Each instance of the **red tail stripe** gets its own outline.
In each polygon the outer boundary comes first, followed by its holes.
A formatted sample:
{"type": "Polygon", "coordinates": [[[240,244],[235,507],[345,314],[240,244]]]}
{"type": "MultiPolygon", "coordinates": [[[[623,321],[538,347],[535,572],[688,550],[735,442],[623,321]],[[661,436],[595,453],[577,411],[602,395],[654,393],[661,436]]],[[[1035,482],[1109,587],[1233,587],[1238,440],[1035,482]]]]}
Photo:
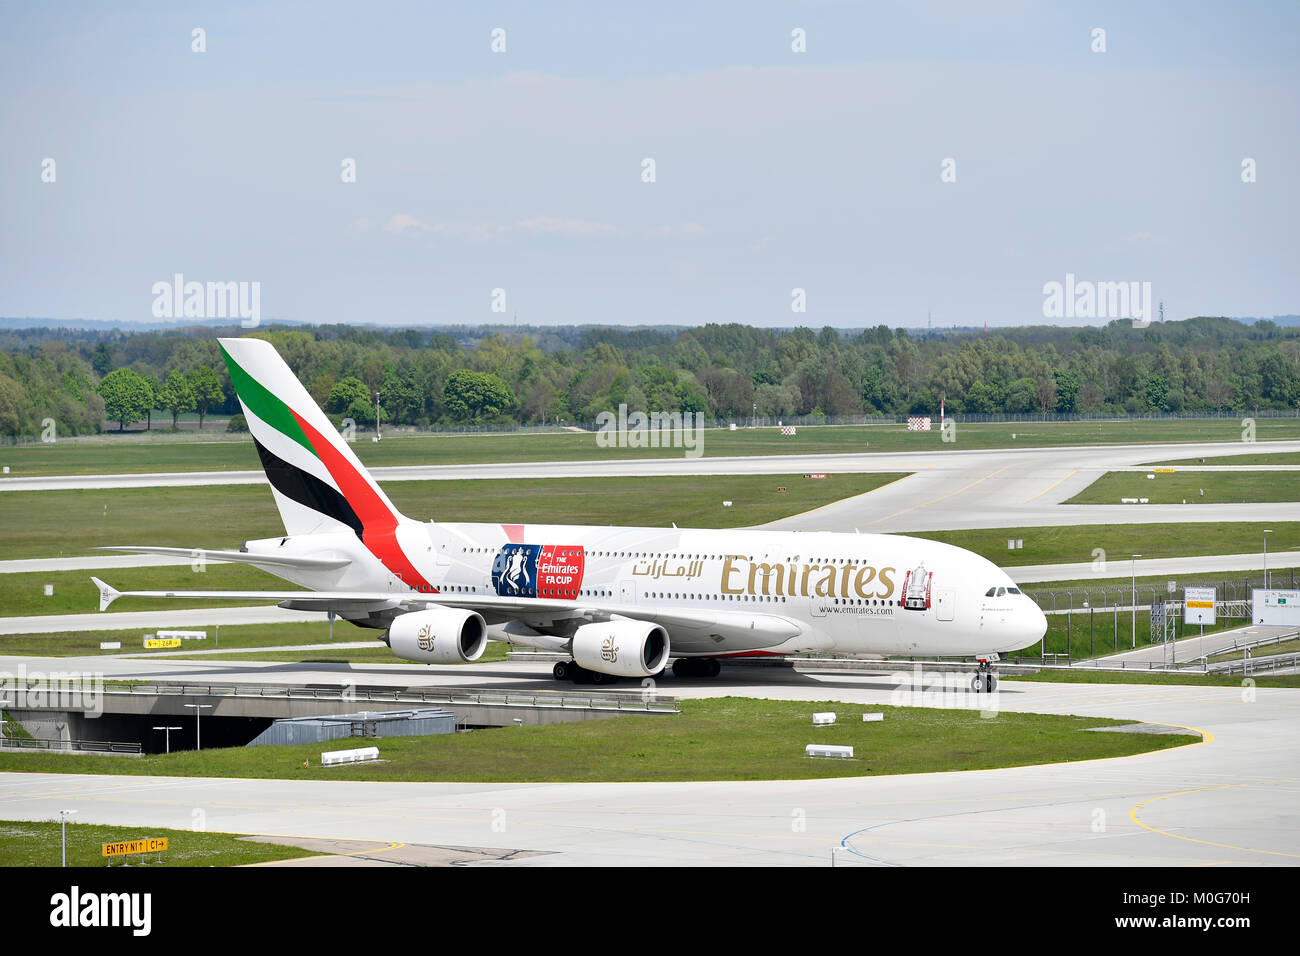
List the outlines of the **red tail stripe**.
{"type": "Polygon", "coordinates": [[[406,584],[431,592],[437,591],[416,569],[399,545],[395,534],[399,519],[370,484],[334,446],[330,441],[297,413],[290,409],[291,414],[300,426],[342,493],[361,521],[363,528],[362,541],[367,549],[406,584]]]}

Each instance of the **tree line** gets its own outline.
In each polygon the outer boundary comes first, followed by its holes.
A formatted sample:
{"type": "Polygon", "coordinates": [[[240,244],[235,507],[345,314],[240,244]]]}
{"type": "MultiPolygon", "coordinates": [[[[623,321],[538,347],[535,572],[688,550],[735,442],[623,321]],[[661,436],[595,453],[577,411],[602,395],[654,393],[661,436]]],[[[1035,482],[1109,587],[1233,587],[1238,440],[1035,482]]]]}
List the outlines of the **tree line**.
{"type": "Polygon", "coordinates": [[[196,327],[160,331],[24,330],[0,332],[0,434],[34,436],[48,417],[66,434],[88,433],[115,422],[118,429],[159,416],[173,428],[181,415],[233,415],[240,410],[215,340],[217,334],[254,334],[272,341],[321,407],[337,419],[429,426],[591,423],[601,411],[700,412],[712,418],[937,414],[941,400],[952,414],[1217,412],[1300,407],[1300,330],[1261,320],[1249,325],[1227,318],[1197,318],[1139,328],[1120,321],[1101,328],[1027,327],[991,330],[820,329],[765,329],[736,324],[681,328],[562,327],[540,328],[462,326],[427,329],[321,326],[274,327],[252,333],[196,327]]]}

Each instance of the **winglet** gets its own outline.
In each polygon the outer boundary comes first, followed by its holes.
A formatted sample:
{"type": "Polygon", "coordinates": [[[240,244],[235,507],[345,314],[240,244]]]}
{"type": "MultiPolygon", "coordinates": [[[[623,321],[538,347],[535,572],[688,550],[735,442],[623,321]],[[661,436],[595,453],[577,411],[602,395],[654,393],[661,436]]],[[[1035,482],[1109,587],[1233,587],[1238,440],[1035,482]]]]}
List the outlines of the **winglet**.
{"type": "Polygon", "coordinates": [[[121,593],[103,581],[96,577],[92,576],[92,580],[99,589],[100,601],[99,609],[101,612],[106,610],[112,602],[122,595],[121,593]]]}

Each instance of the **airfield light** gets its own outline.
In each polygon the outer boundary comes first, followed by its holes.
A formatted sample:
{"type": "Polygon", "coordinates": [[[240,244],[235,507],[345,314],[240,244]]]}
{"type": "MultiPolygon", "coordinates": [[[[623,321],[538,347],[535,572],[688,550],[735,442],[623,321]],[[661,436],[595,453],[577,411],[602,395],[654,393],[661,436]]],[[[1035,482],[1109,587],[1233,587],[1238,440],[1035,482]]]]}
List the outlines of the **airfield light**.
{"type": "Polygon", "coordinates": [[[1131,597],[1132,611],[1132,646],[1135,650],[1136,644],[1136,599],[1135,576],[1135,559],[1142,556],[1139,554],[1133,554],[1131,561],[1131,583],[1132,593],[1131,597]]]}
{"type": "Polygon", "coordinates": [[[1264,585],[1265,589],[1269,589],[1269,583],[1267,567],[1267,534],[1272,533],[1272,529],[1267,529],[1263,531],[1263,567],[1264,585]]]}
{"type": "Polygon", "coordinates": [[[61,818],[61,831],[62,859],[61,866],[67,867],[66,856],[66,824],[68,815],[74,815],[77,811],[69,809],[62,809],[59,811],[61,818]]]}
{"type": "Polygon", "coordinates": [[[216,705],[190,704],[183,705],[188,708],[194,708],[196,715],[196,750],[201,750],[201,729],[200,724],[201,710],[214,707],[216,705]]]}
{"type": "Polygon", "coordinates": [[[165,752],[170,754],[170,731],[178,731],[182,729],[181,727],[173,726],[156,726],[152,728],[155,731],[165,731],[165,752]]]}

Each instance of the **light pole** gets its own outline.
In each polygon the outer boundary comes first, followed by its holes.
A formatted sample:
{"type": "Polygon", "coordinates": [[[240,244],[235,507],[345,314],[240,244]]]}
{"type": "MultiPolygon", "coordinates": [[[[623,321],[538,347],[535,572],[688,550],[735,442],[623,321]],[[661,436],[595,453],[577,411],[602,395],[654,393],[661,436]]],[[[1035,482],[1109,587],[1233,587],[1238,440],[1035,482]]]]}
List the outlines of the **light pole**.
{"type": "Polygon", "coordinates": [[[155,731],[165,731],[165,752],[169,754],[170,752],[169,740],[171,731],[180,731],[182,728],[178,726],[156,726],[152,728],[155,731]]]}
{"type": "Polygon", "coordinates": [[[66,856],[66,824],[68,815],[73,815],[78,811],[67,809],[62,809],[59,811],[61,818],[61,831],[62,859],[61,866],[67,867],[66,856]]]}
{"type": "Polygon", "coordinates": [[[1267,529],[1263,531],[1263,565],[1264,587],[1266,591],[1269,587],[1267,567],[1267,534],[1272,533],[1272,529],[1267,529]]]}
{"type": "Polygon", "coordinates": [[[189,704],[183,705],[188,708],[194,708],[196,713],[196,751],[201,749],[201,729],[200,724],[201,710],[213,708],[215,705],[189,704]]]}
{"type": "Polygon", "coordinates": [[[380,430],[381,414],[380,395],[380,391],[377,390],[375,394],[376,402],[376,439],[379,440],[382,436],[380,430]]]}
{"type": "Polygon", "coordinates": [[[1132,648],[1135,649],[1136,645],[1136,600],[1135,577],[1135,564],[1136,558],[1142,556],[1139,554],[1133,554],[1131,560],[1131,574],[1132,636],[1132,648]]]}

